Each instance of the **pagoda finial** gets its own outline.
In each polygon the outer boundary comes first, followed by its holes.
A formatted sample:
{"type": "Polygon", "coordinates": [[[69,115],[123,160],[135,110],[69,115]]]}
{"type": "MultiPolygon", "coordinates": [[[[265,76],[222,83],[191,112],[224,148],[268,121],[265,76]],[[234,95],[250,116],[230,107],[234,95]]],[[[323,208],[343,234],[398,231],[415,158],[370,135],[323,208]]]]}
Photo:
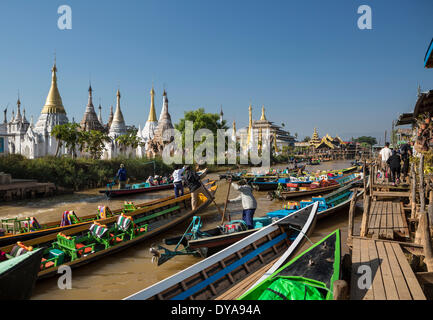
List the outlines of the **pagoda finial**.
{"type": "Polygon", "coordinates": [[[152,83],[152,88],[150,92],[151,97],[151,101],[149,114],[147,122],[148,121],[155,122],[157,121],[156,116],[154,100],[154,97],[155,93],[153,84],[152,83]]]}
{"type": "Polygon", "coordinates": [[[262,112],[260,120],[266,121],[267,120],[265,114],[265,108],[263,104],[262,108],[262,112]]]}

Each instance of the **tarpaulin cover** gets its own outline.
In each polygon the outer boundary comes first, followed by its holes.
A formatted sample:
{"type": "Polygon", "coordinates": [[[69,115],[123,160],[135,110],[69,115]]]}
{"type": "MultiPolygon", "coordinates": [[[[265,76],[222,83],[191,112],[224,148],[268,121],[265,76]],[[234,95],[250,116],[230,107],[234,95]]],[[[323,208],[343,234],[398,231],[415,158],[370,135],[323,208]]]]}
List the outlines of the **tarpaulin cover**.
{"type": "Polygon", "coordinates": [[[314,287],[304,283],[298,281],[292,280],[282,277],[277,277],[263,292],[257,300],[324,300],[324,298],[318,289],[314,287]]]}

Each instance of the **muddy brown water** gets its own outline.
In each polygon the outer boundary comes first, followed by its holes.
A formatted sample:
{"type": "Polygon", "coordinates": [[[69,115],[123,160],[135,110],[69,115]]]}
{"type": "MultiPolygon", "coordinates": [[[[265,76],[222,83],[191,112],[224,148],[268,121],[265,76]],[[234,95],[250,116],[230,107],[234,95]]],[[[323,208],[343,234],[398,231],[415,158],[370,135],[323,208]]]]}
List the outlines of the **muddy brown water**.
{"type": "MultiPolygon", "coordinates": [[[[60,290],[57,284],[58,277],[37,281],[33,294],[32,299],[122,299],[186,268],[203,259],[191,256],[177,256],[159,267],[151,263],[150,247],[154,244],[162,244],[164,238],[178,235],[184,232],[190,221],[185,222],[161,235],[117,253],[73,270],[72,275],[72,290],[60,290]]],[[[97,189],[45,199],[19,201],[12,204],[2,205],[0,209],[0,218],[34,216],[41,222],[60,220],[61,213],[66,210],[74,210],[78,216],[96,213],[97,205],[106,205],[113,209],[120,208],[125,200],[139,203],[173,194],[173,190],[166,190],[155,193],[138,195],[120,199],[106,200],[105,195],[99,194],[97,189]]],[[[348,252],[345,242],[347,237],[348,209],[339,212],[332,216],[317,222],[314,232],[310,238],[313,243],[338,228],[342,231],[342,248],[343,254],[348,252]]],[[[277,200],[271,201],[266,197],[268,192],[255,192],[258,205],[255,217],[264,216],[267,212],[281,209],[283,202],[277,200]]],[[[221,218],[214,205],[210,205],[201,215],[204,229],[218,225],[221,218]]],[[[350,161],[334,161],[323,163],[317,166],[308,166],[307,171],[343,169],[350,166],[350,161]]],[[[218,189],[216,195],[216,202],[223,208],[227,190],[227,183],[224,179],[218,182],[218,189]]],[[[230,203],[227,209],[231,214],[231,219],[240,219],[242,210],[240,203],[230,203]]],[[[355,221],[355,231],[360,226],[362,209],[359,201],[355,221]]],[[[237,197],[237,192],[232,190],[229,198],[237,197]]],[[[218,178],[217,174],[209,174],[206,178],[218,178]]],[[[305,249],[311,244],[306,240],[305,249]]]]}

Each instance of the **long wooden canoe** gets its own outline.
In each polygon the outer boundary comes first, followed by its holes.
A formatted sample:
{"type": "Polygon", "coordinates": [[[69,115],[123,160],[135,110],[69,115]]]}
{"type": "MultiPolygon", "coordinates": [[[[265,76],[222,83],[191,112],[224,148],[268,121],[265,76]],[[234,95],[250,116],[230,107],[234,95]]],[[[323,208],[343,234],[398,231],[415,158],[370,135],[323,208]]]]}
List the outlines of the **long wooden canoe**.
{"type": "Polygon", "coordinates": [[[31,295],[37,278],[37,274],[40,270],[40,266],[43,253],[43,249],[38,249],[33,251],[27,252],[17,257],[13,257],[0,263],[0,300],[18,300],[29,299],[31,295]]]}
{"type": "MultiPolygon", "coordinates": [[[[103,193],[109,198],[119,197],[123,196],[136,194],[143,193],[148,193],[157,191],[170,189],[174,188],[174,184],[172,183],[167,183],[165,184],[157,185],[139,188],[133,188],[133,187],[122,189],[114,189],[108,188],[105,190],[99,190],[99,193],[103,193]]],[[[205,177],[207,173],[207,168],[205,169],[197,172],[201,179],[205,177]]]]}
{"type": "MultiPolygon", "coordinates": [[[[55,275],[60,265],[68,265],[73,268],[78,267],[106,256],[125,249],[133,245],[151,238],[183,222],[190,217],[197,214],[206,208],[212,202],[211,198],[204,201],[195,210],[191,210],[191,193],[165,202],[142,208],[128,214],[134,221],[132,233],[125,233],[121,235],[113,231],[118,217],[116,216],[98,221],[100,225],[105,225],[109,230],[110,239],[108,247],[89,234],[89,226],[85,225],[66,230],[61,234],[52,234],[23,242],[24,246],[41,247],[45,247],[44,254],[41,265],[41,270],[38,275],[39,279],[55,275]],[[74,243],[73,250],[69,250],[59,245],[66,237],[71,237],[68,241],[74,243]],[[54,252],[58,255],[53,257],[54,252]]],[[[11,251],[14,245],[9,245],[0,249],[7,253],[11,251]]],[[[212,196],[216,191],[217,187],[214,183],[210,189],[212,196]]]]}
{"type": "MultiPolygon", "coordinates": [[[[95,214],[79,217],[80,222],[73,224],[64,226],[60,226],[60,221],[54,221],[43,224],[41,224],[41,229],[29,232],[17,233],[16,234],[10,233],[0,237],[0,247],[6,246],[17,242],[18,241],[25,241],[39,237],[44,236],[55,233],[62,232],[66,230],[80,226],[87,226],[95,221],[100,222],[98,218],[95,209],[95,214]]],[[[174,195],[172,196],[166,197],[159,199],[153,200],[135,205],[139,208],[142,208],[151,206],[169,201],[174,199],[174,195]]],[[[122,209],[117,209],[111,212],[115,215],[122,213],[122,209]]]]}
{"type": "Polygon", "coordinates": [[[340,269],[341,251],[340,229],[333,232],[300,254],[295,258],[290,260],[284,255],[256,282],[237,300],[333,300],[333,283],[340,279],[341,267],[340,269]]]}
{"type": "Polygon", "coordinates": [[[338,184],[320,188],[311,189],[303,191],[287,191],[283,190],[279,191],[279,190],[275,191],[275,195],[282,200],[286,200],[301,197],[308,195],[313,195],[327,193],[331,191],[335,190],[353,182],[358,181],[362,179],[362,175],[353,173],[334,179],[338,184]]]}
{"type": "MultiPolygon", "coordinates": [[[[340,188],[337,190],[323,197],[317,198],[313,197],[311,201],[306,201],[303,205],[301,201],[301,206],[310,204],[316,201],[319,202],[319,206],[317,214],[319,219],[324,218],[349,206],[351,198],[353,193],[351,190],[356,182],[352,182],[352,183],[340,188]]],[[[297,209],[282,209],[267,213],[268,216],[274,218],[281,218],[291,213],[297,209]]],[[[359,188],[357,197],[363,196],[364,190],[359,188]]]]}
{"type": "Polygon", "coordinates": [[[260,268],[284,253],[290,252],[289,257],[293,256],[302,245],[314,228],[316,218],[317,204],[313,204],[271,224],[261,229],[215,254],[172,276],[130,296],[124,299],[139,300],[149,299],[154,300],[180,300],[189,299],[202,300],[213,299],[223,293],[260,268]]]}

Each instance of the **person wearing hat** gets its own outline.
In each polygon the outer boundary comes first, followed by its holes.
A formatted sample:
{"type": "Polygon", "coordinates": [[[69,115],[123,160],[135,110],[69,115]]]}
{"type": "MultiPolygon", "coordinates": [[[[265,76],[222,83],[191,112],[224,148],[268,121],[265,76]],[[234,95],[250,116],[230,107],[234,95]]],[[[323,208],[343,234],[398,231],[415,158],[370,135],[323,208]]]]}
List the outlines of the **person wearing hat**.
{"type": "MultiPolygon", "coordinates": [[[[233,202],[237,201],[242,200],[243,214],[242,218],[247,225],[248,229],[253,229],[254,227],[253,217],[257,207],[257,202],[253,194],[253,190],[247,183],[245,179],[243,179],[238,182],[238,184],[232,183],[233,188],[241,193],[239,196],[233,199],[229,199],[228,202],[233,202]]],[[[231,182],[231,179],[228,180],[231,182]]]]}
{"type": "Polygon", "coordinates": [[[124,168],[124,164],[122,163],[116,175],[119,181],[119,189],[124,189],[126,186],[126,169],[124,168]]]}

